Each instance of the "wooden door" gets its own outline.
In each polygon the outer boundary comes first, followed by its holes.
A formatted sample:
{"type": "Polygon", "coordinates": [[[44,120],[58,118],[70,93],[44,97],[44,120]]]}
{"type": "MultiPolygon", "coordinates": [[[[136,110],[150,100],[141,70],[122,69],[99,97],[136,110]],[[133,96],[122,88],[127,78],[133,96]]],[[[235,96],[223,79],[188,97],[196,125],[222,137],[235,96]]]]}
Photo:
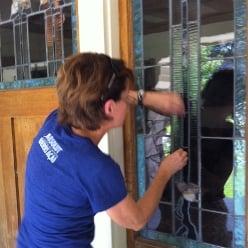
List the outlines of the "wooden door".
{"type": "Polygon", "coordinates": [[[6,91],[0,91],[0,197],[1,201],[0,206],[0,247],[5,248],[11,248],[15,247],[15,242],[17,230],[21,219],[23,208],[23,194],[24,180],[26,157],[33,139],[48,113],[57,107],[57,97],[54,87],[49,88],[16,90],[6,91]]]}

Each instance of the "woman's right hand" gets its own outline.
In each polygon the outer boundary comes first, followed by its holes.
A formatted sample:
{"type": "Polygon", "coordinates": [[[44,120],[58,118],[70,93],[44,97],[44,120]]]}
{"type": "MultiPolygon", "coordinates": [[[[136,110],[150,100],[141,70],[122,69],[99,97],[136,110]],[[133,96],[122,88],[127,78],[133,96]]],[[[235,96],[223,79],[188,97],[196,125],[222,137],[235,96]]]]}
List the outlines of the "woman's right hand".
{"type": "Polygon", "coordinates": [[[166,176],[171,176],[175,174],[176,172],[180,170],[187,164],[188,158],[187,152],[182,149],[179,149],[177,150],[163,159],[159,168],[160,171],[164,173],[165,173],[166,176]]]}

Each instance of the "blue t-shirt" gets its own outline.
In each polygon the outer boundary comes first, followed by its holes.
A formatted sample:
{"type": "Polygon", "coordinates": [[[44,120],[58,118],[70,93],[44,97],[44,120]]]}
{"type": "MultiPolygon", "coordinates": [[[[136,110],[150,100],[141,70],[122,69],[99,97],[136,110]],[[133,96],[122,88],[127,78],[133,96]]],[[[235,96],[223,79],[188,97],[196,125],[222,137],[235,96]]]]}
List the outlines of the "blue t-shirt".
{"type": "Polygon", "coordinates": [[[73,134],[70,129],[59,125],[57,121],[57,111],[53,111],[48,117],[43,126],[34,140],[28,156],[27,162],[25,184],[25,200],[24,213],[17,239],[17,248],[45,248],[60,247],[73,248],[77,247],[88,248],[94,236],[94,216],[97,212],[109,209],[126,197],[127,193],[123,177],[119,167],[109,156],[100,151],[100,149],[87,138],[81,137],[73,134]]]}

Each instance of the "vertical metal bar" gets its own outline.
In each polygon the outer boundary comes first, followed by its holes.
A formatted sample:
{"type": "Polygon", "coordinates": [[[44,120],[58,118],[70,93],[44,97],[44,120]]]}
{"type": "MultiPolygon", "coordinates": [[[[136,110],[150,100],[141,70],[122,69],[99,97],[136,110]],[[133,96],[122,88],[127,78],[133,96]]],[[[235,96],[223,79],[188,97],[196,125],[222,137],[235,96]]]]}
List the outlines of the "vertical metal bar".
{"type": "Polygon", "coordinates": [[[62,10],[62,8],[60,9],[61,13],[62,22],[61,31],[61,49],[62,49],[61,53],[62,57],[61,58],[63,64],[64,62],[65,57],[64,50],[64,25],[65,17],[63,12],[64,8],[62,10]]]}
{"type": "Polygon", "coordinates": [[[28,63],[28,69],[29,79],[31,79],[31,64],[30,49],[29,34],[29,17],[27,17],[27,49],[28,55],[27,53],[28,63]]]}
{"type": "MultiPolygon", "coordinates": [[[[16,78],[17,76],[17,61],[16,46],[16,42],[15,27],[15,19],[11,22],[13,22],[13,26],[11,27],[13,27],[13,31],[14,45],[14,50],[15,62],[16,78]]],[[[17,78],[14,79],[17,80],[17,78]]]]}
{"type": "Polygon", "coordinates": [[[51,76],[49,74],[49,60],[48,56],[49,58],[48,51],[48,39],[47,35],[48,37],[47,26],[48,19],[47,16],[48,16],[47,14],[48,12],[46,11],[48,10],[44,11],[44,18],[45,34],[45,41],[46,53],[46,57],[47,73],[47,77],[51,76]]]}

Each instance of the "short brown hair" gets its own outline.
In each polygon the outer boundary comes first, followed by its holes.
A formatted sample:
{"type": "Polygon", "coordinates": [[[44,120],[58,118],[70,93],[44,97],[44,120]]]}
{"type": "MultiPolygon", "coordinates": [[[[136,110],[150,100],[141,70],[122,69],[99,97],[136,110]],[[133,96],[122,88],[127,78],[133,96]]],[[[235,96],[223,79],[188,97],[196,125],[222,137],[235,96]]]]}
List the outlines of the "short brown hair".
{"type": "Polygon", "coordinates": [[[103,120],[108,120],[103,108],[105,102],[110,99],[116,101],[120,100],[121,94],[126,88],[129,80],[135,80],[131,70],[125,66],[124,60],[116,59],[111,59],[108,55],[93,53],[79,53],[68,58],[58,71],[57,84],[56,83],[59,103],[58,114],[58,121],[63,125],[68,125],[84,129],[95,130],[99,129],[103,120]]]}

